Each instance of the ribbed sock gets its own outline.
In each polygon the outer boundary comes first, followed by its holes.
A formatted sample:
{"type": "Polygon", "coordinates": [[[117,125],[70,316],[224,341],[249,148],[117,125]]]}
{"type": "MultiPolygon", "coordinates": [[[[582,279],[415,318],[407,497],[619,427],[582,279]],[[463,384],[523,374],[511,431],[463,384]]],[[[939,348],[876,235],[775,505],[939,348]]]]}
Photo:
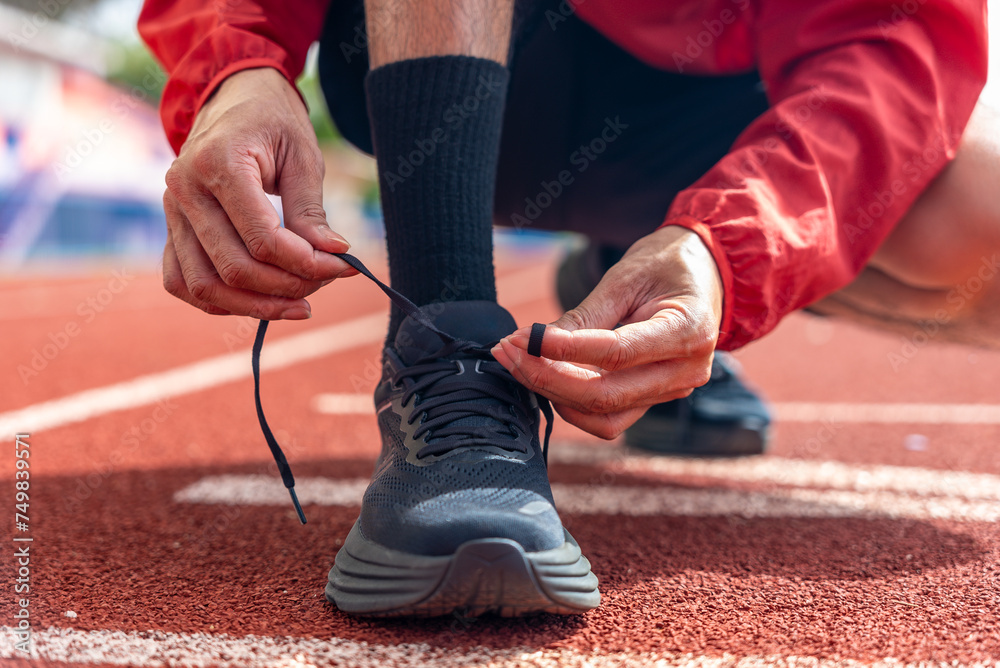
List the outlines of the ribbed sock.
{"type": "MultiPolygon", "coordinates": [[[[389,63],[368,73],[365,82],[385,223],[391,285],[420,306],[436,302],[496,299],[492,243],[492,212],[501,127],[509,76],[507,68],[493,61],[465,56],[437,56],[389,63]]],[[[392,341],[403,315],[393,306],[389,334],[392,341]]]]}

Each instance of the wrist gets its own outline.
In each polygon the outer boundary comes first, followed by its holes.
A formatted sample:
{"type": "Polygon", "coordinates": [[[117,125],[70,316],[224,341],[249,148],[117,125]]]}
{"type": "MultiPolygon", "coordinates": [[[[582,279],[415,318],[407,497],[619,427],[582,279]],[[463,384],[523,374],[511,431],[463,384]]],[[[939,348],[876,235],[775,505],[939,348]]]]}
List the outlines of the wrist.
{"type": "Polygon", "coordinates": [[[252,103],[268,100],[265,104],[271,104],[275,98],[285,100],[293,111],[298,104],[304,116],[308,116],[308,109],[297,87],[288,79],[283,71],[274,66],[262,66],[254,65],[230,73],[227,77],[218,83],[202,104],[196,116],[189,137],[197,134],[200,128],[207,127],[227,110],[243,103],[252,103]]]}
{"type": "Polygon", "coordinates": [[[719,326],[719,337],[718,344],[720,349],[728,349],[727,342],[731,336],[734,298],[734,278],[731,265],[725,250],[713,234],[709,225],[691,216],[683,215],[669,218],[660,229],[673,228],[680,228],[685,229],[697,236],[703,247],[711,255],[718,280],[719,294],[721,300],[719,326]]]}
{"type": "Polygon", "coordinates": [[[297,97],[303,111],[308,114],[306,103],[297,87],[284,69],[273,61],[265,59],[248,59],[232,63],[218,73],[202,93],[195,107],[195,116],[185,140],[198,132],[199,128],[207,125],[223,110],[245,101],[270,94],[277,93],[291,101],[291,97],[297,97]]]}

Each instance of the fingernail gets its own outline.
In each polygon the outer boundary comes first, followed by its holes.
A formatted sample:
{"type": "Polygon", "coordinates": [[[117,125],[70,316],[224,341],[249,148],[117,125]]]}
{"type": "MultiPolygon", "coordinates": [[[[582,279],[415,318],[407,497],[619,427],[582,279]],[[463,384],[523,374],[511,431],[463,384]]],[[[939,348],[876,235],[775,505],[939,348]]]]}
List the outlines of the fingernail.
{"type": "Polygon", "coordinates": [[[509,357],[513,364],[518,365],[520,364],[523,357],[522,351],[505,340],[501,340],[500,344],[503,348],[503,352],[509,357]]]}
{"type": "Polygon", "coordinates": [[[354,276],[361,274],[355,267],[350,267],[339,274],[338,274],[337,278],[346,278],[354,276]]]}
{"type": "Polygon", "coordinates": [[[324,225],[319,227],[320,232],[329,240],[342,245],[349,249],[351,246],[349,242],[342,236],[329,227],[324,225]]]}
{"type": "Polygon", "coordinates": [[[312,317],[311,310],[302,306],[293,306],[283,311],[280,315],[280,319],[299,320],[308,319],[312,317]]]}
{"type": "Polygon", "coordinates": [[[529,336],[518,331],[506,337],[506,340],[513,345],[526,350],[529,340],[529,336]]]}
{"type": "Polygon", "coordinates": [[[503,363],[511,364],[510,359],[503,349],[499,343],[493,348],[491,349],[491,353],[497,361],[501,363],[501,365],[506,365],[503,363]]]}

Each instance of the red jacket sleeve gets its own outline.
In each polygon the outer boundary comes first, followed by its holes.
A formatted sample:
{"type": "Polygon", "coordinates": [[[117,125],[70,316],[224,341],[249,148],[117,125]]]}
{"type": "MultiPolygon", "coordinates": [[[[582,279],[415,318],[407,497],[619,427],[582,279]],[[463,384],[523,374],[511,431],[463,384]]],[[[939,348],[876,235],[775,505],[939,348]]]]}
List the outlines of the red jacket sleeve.
{"type": "Polygon", "coordinates": [[[986,78],[986,12],[984,0],[811,0],[760,0],[754,22],[758,65],[772,107],[745,130],[724,159],[672,202],[665,224],[679,224],[697,232],[713,252],[726,289],[719,348],[735,349],[769,332],[782,317],[844,286],[853,279],[925,187],[953,156],[986,78]]]}
{"type": "Polygon", "coordinates": [[[227,0],[220,2],[197,0],[146,0],[138,22],[139,33],[170,75],[162,96],[160,114],[171,146],[177,153],[186,139],[197,112],[224,79],[239,70],[260,67],[274,67],[292,82],[302,71],[308,49],[320,34],[329,0],[308,0],[304,2],[291,2],[287,0],[227,0]]]}

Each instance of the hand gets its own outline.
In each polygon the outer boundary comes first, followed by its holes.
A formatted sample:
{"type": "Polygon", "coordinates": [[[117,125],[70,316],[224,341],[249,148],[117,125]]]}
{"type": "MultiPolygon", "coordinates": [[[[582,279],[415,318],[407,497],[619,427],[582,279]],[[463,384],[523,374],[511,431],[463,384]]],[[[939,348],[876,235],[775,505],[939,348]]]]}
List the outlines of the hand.
{"type": "Polygon", "coordinates": [[[523,328],[506,337],[493,350],[494,357],[524,385],[549,399],[563,419],[590,433],[608,439],[618,436],[652,405],[686,396],[709,380],[722,314],[722,284],[713,257],[698,236],[685,228],[669,225],[637,241],[620,261],[610,269],[592,293],[581,304],[547,327],[541,348],[542,358],[527,355],[530,327],[523,328]]]}
{"type": "Polygon", "coordinates": [[[333,253],[346,252],[350,245],[327,225],[322,204],[323,159],[305,109],[292,85],[274,68],[245,70],[228,77],[198,114],[186,143],[166,175],[167,192],[163,195],[168,231],[163,263],[164,287],[173,295],[209,313],[247,315],[262,319],[304,319],[312,315],[305,297],[337,277],[357,273],[333,253]],[[265,194],[281,194],[285,228],[265,194]]]}

